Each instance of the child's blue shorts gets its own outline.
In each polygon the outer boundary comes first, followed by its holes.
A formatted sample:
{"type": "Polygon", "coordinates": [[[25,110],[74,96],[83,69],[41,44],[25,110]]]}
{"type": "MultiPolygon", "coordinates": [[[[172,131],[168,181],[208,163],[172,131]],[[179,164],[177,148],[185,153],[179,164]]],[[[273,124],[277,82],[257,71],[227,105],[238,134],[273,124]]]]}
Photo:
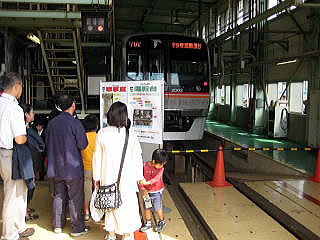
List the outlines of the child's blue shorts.
{"type": "Polygon", "coordinates": [[[158,192],[154,193],[148,193],[151,199],[152,204],[155,211],[157,211],[161,209],[162,209],[162,201],[163,197],[162,196],[162,192],[158,192]]]}

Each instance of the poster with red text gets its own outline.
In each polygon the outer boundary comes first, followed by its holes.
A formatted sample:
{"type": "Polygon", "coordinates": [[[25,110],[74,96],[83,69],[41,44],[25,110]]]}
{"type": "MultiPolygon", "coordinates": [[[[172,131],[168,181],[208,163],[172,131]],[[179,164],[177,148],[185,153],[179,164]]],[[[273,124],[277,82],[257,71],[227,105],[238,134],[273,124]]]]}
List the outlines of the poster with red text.
{"type": "Polygon", "coordinates": [[[131,121],[131,126],[137,135],[140,142],[162,144],[163,138],[163,126],[164,106],[163,108],[164,100],[164,81],[129,81],[127,82],[101,82],[100,87],[100,122],[103,127],[107,126],[106,114],[111,104],[117,101],[120,101],[127,104],[129,118],[131,121]]]}

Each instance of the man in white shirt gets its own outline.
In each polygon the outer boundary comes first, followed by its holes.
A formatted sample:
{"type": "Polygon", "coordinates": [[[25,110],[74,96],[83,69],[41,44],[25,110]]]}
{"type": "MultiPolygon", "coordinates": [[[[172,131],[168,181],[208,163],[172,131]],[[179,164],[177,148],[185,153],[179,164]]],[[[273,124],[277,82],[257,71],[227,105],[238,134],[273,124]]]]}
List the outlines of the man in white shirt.
{"type": "Polygon", "coordinates": [[[22,81],[19,75],[11,72],[5,75],[3,81],[3,87],[4,91],[0,97],[0,174],[4,182],[4,197],[2,215],[2,219],[3,223],[1,240],[28,240],[29,238],[34,232],[34,228],[26,228],[25,218],[27,205],[27,187],[23,179],[19,180],[12,180],[12,158],[13,140],[18,144],[23,144],[27,141],[25,124],[23,111],[16,100],[20,98],[22,91],[22,81]]]}

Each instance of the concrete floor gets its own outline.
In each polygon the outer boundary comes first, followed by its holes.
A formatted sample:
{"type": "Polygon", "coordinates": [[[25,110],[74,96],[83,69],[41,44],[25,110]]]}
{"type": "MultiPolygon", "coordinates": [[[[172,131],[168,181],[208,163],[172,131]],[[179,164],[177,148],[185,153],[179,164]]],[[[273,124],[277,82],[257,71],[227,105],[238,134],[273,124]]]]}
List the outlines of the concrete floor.
{"type": "MultiPolygon", "coordinates": [[[[69,235],[71,231],[70,223],[69,218],[66,226],[63,230],[63,233],[59,234],[55,234],[53,231],[52,222],[52,203],[47,182],[41,182],[37,184],[37,188],[35,192],[33,200],[31,202],[30,207],[35,209],[37,214],[40,216],[39,219],[31,221],[27,223],[28,227],[33,227],[35,230],[35,234],[29,238],[32,240],[70,240],[72,239],[85,240],[83,239],[90,240],[104,239],[106,233],[103,229],[103,223],[93,223],[92,221],[88,222],[89,227],[90,225],[90,230],[88,234],[80,237],[74,238],[69,235]]],[[[3,187],[1,183],[0,205],[2,209],[3,187]]],[[[0,221],[0,230],[2,233],[2,218],[0,221]]]]}
{"type": "MultiPolygon", "coordinates": [[[[29,238],[32,240],[69,240],[73,239],[84,240],[103,240],[106,234],[103,228],[105,222],[95,223],[91,220],[86,223],[89,225],[90,229],[89,233],[80,237],[72,237],[69,235],[71,231],[70,223],[70,219],[68,219],[66,227],[63,229],[63,233],[59,234],[55,234],[53,231],[52,222],[52,201],[47,182],[38,182],[34,197],[29,207],[36,209],[36,214],[40,215],[39,219],[28,222],[26,226],[35,228],[35,234],[29,238]]],[[[154,233],[148,233],[149,240],[188,240],[192,238],[188,230],[169,193],[165,189],[164,194],[164,198],[163,202],[165,217],[167,221],[167,225],[163,232],[159,235],[154,233]]],[[[3,185],[0,184],[1,191],[0,198],[0,205],[2,209],[3,189],[3,185]]],[[[2,231],[2,219],[0,219],[0,234],[2,231]]]]}

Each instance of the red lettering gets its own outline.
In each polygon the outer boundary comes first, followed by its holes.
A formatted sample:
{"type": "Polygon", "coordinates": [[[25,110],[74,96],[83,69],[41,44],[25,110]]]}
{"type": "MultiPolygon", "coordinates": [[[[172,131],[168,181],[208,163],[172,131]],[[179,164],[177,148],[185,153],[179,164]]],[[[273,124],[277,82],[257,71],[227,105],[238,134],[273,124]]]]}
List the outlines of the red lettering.
{"type": "Polygon", "coordinates": [[[126,92],[126,87],[120,87],[120,92],[126,92]]]}
{"type": "Polygon", "coordinates": [[[113,92],[118,92],[119,91],[119,87],[118,86],[114,86],[113,88],[113,92]]]}
{"type": "Polygon", "coordinates": [[[106,91],[108,92],[112,92],[112,87],[106,87],[106,91]]]}

